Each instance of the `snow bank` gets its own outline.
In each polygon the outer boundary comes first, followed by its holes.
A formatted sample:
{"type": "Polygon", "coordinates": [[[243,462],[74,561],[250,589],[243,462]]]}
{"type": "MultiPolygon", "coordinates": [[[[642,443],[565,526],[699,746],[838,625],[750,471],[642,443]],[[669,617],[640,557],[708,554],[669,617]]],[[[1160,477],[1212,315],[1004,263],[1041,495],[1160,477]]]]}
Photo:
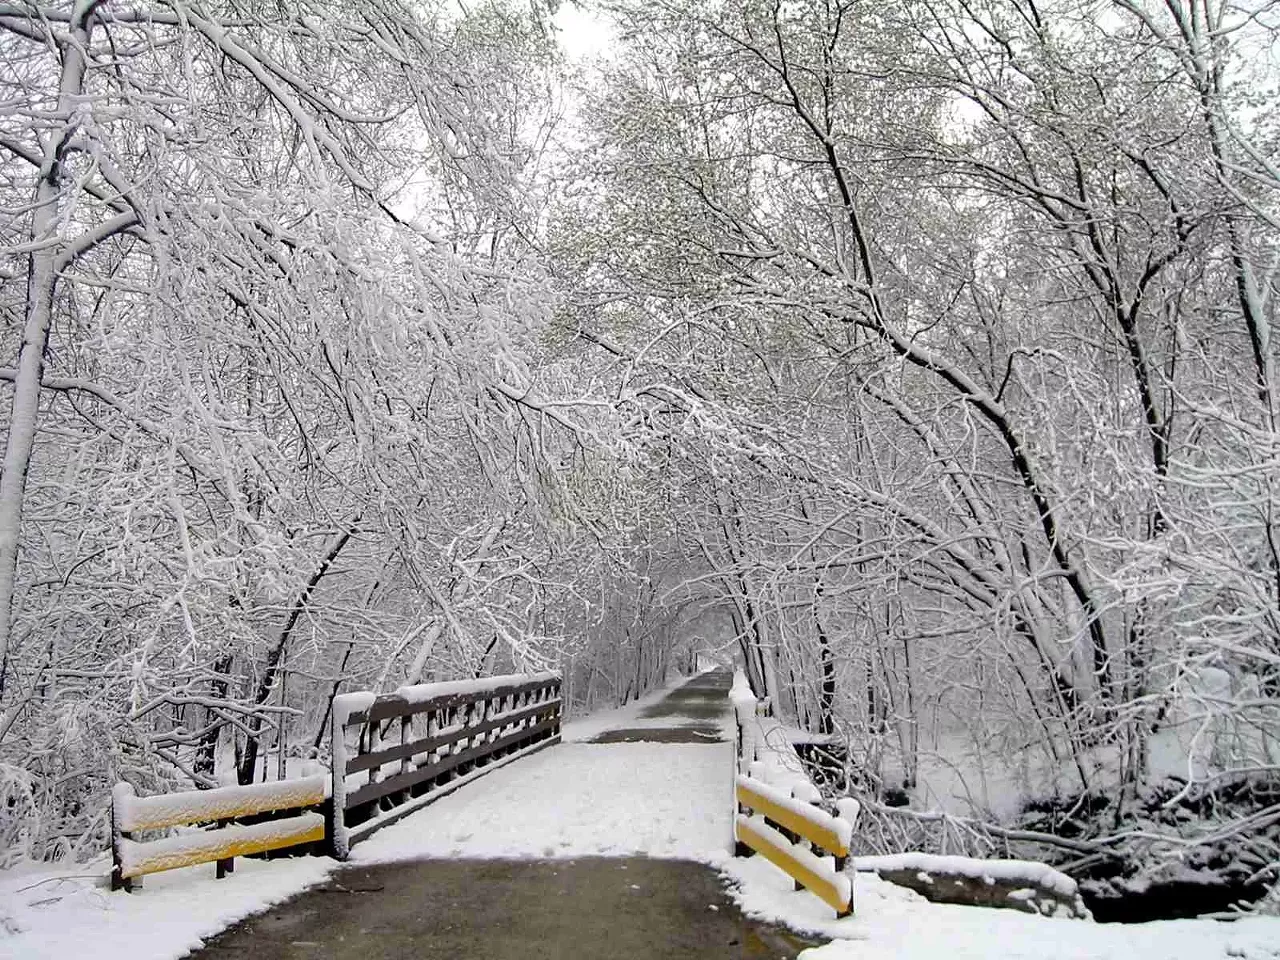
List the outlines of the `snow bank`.
{"type": "Polygon", "coordinates": [[[1079,894],[1076,882],[1064,874],[1042,863],[1020,860],[976,859],[956,856],[937,856],[914,852],[900,854],[859,858],[859,870],[874,871],[886,880],[914,890],[933,902],[1006,908],[1044,915],[1093,919],[1079,894]]]}
{"type": "Polygon", "coordinates": [[[1064,898],[1074,898],[1079,893],[1076,881],[1046,864],[1023,860],[978,859],[956,856],[938,856],[914,851],[890,855],[858,857],[857,871],[914,871],[932,874],[943,873],[985,882],[995,882],[1037,887],[1054,893],[1064,898]]]}
{"type": "Polygon", "coordinates": [[[802,960],[1017,960],[1276,960],[1280,955],[1280,918],[1247,918],[1231,923],[1198,920],[1180,920],[1141,924],[1098,924],[1077,920],[1042,917],[1008,910],[929,903],[916,893],[860,871],[854,878],[855,916],[834,921],[827,906],[807,892],[795,892],[790,877],[761,857],[726,860],[719,868],[731,885],[731,896],[747,914],[816,936],[835,938],[834,943],[802,952],[802,960]]]}
{"type": "Polygon", "coordinates": [[[147,876],[142,894],[109,893],[110,858],[54,870],[44,866],[0,872],[0,958],[19,960],[66,960],[92,953],[93,960],[171,960],[203,946],[203,939],[214,935],[240,919],[266,909],[326,879],[335,864],[326,858],[303,857],[269,861],[247,859],[237,861],[236,872],[216,882],[210,870],[181,870],[147,876]]]}

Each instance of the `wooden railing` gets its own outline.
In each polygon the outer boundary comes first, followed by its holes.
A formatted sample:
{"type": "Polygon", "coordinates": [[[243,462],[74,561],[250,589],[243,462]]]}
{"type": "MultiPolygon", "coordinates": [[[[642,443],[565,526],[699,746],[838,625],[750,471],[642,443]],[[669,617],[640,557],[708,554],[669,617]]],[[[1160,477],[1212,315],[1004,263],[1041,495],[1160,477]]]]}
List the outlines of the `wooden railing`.
{"type": "Polygon", "coordinates": [[[326,798],[327,778],[322,774],[312,777],[251,785],[137,797],[127,782],[114,787],[112,799],[112,889],[134,890],[143,875],[216,861],[218,879],[234,869],[234,858],[324,840],[326,818],[317,810],[326,798]],[[218,828],[179,834],[146,842],[135,840],[131,834],[173,827],[217,822],[218,828]],[[246,825],[227,825],[227,821],[295,809],[307,810],[299,815],[246,825]]]}
{"type": "Polygon", "coordinates": [[[804,772],[802,764],[777,720],[758,715],[757,702],[739,672],[730,693],[736,717],[735,784],[736,813],[734,831],[735,855],[761,854],[793,878],[796,889],[807,888],[835,910],[838,918],[852,914],[852,883],[845,871],[849,854],[855,805],[852,800],[839,803],[842,816],[834,816],[820,806],[821,794],[804,772]]]}
{"type": "Polygon", "coordinates": [[[328,830],[330,854],[339,859],[346,859],[351,845],[489,770],[559,741],[561,715],[560,674],[547,673],[405,687],[390,695],[351,693],[335,697],[332,716],[333,774],[328,830]]]}
{"type": "Polygon", "coordinates": [[[117,784],[112,797],[112,889],[134,890],[145,874],[216,861],[218,879],[234,869],[234,858],[305,844],[316,844],[319,851],[345,860],[351,844],[486,772],[559,741],[561,717],[560,675],[548,673],[404,687],[392,694],[350,693],[335,697],[332,710],[332,768],[329,774],[243,786],[137,797],[128,783],[117,784]],[[135,833],[192,825],[214,825],[149,841],[135,839],[135,833]],[[234,820],[270,818],[245,825],[234,820]],[[271,816],[294,810],[304,811],[292,816],[271,816]]]}
{"type": "Polygon", "coordinates": [[[739,776],[736,781],[736,796],[740,811],[735,819],[735,838],[737,842],[764,856],[792,877],[797,889],[806,888],[836,910],[837,918],[852,914],[852,884],[844,870],[849,851],[851,827],[844,819],[834,817],[812,804],[795,799],[785,792],[749,777],[739,776]]]}

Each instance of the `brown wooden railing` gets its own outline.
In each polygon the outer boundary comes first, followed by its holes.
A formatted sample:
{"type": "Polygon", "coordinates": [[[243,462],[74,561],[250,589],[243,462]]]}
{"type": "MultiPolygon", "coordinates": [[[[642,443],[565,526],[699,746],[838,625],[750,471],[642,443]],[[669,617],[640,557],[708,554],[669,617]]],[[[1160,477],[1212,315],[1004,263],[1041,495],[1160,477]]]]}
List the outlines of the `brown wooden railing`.
{"type": "Polygon", "coordinates": [[[392,694],[348,693],[334,698],[331,715],[332,765],[330,773],[284,781],[137,797],[128,783],[120,783],[112,793],[112,889],[134,890],[144,874],[216,861],[219,879],[233,869],[233,858],[310,843],[320,851],[345,860],[351,844],[499,766],[560,741],[561,679],[557,672],[404,687],[392,694]],[[146,841],[135,839],[134,834],[202,824],[204,828],[146,841]]]}
{"type": "Polygon", "coordinates": [[[345,860],[351,845],[489,770],[559,741],[561,715],[560,674],[548,673],[531,676],[497,677],[486,681],[432,684],[404,688],[391,695],[345,694],[335,698],[332,718],[333,782],[327,835],[332,856],[345,860]]]}

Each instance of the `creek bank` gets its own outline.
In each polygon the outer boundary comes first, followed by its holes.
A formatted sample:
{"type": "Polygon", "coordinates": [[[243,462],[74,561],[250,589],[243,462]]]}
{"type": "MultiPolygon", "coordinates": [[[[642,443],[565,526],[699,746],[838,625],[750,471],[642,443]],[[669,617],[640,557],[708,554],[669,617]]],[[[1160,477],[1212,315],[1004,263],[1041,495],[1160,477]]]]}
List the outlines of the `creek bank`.
{"type": "MultiPolygon", "coordinates": [[[[1257,817],[1280,804],[1280,777],[1244,775],[1216,781],[1211,787],[1191,785],[1171,777],[1143,786],[1118,817],[1114,797],[1098,793],[1036,800],[1026,804],[1012,827],[1085,842],[1129,831],[1139,835],[1111,845],[1096,855],[1085,856],[1041,844],[1010,843],[1012,855],[1040,859],[1078,881],[1080,899],[1098,923],[1135,923],[1229,913],[1261,902],[1279,878],[1270,851],[1280,847],[1280,818],[1264,818],[1260,827],[1236,831],[1224,828],[1257,817]]],[[[809,774],[827,796],[844,796],[855,776],[842,743],[814,740],[795,744],[809,774]]],[[[879,803],[885,808],[906,807],[910,798],[904,790],[883,788],[879,803]]],[[[964,885],[946,884],[948,902],[986,903],[988,891],[977,891],[973,899],[963,900],[964,885]]],[[[942,891],[904,875],[902,883],[933,899],[941,900],[942,891]]],[[[932,849],[927,833],[914,838],[918,849],[932,849]]]]}

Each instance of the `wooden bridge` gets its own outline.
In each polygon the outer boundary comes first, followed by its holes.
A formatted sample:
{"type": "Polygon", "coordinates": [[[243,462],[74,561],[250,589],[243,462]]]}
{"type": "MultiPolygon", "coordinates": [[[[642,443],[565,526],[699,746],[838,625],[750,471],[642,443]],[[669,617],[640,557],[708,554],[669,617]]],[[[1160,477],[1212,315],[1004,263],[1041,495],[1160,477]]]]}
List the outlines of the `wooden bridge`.
{"type": "Polygon", "coordinates": [[[842,915],[851,909],[849,881],[843,870],[851,830],[847,820],[824,809],[775,724],[757,715],[755,699],[724,670],[699,675],[624,722],[583,727],[562,744],[558,675],[551,674],[405,688],[392,695],[346,694],[333,703],[333,768],[326,777],[145,799],[117,790],[114,883],[136,890],[145,873],[177,868],[216,863],[219,879],[231,871],[234,856],[297,845],[348,862],[326,883],[222,933],[198,957],[310,958],[445,957],[791,957],[807,943],[792,934],[749,920],[736,909],[712,863],[758,850],[842,915]],[[145,843],[135,833],[195,821],[208,825],[203,830],[145,843]]]}

